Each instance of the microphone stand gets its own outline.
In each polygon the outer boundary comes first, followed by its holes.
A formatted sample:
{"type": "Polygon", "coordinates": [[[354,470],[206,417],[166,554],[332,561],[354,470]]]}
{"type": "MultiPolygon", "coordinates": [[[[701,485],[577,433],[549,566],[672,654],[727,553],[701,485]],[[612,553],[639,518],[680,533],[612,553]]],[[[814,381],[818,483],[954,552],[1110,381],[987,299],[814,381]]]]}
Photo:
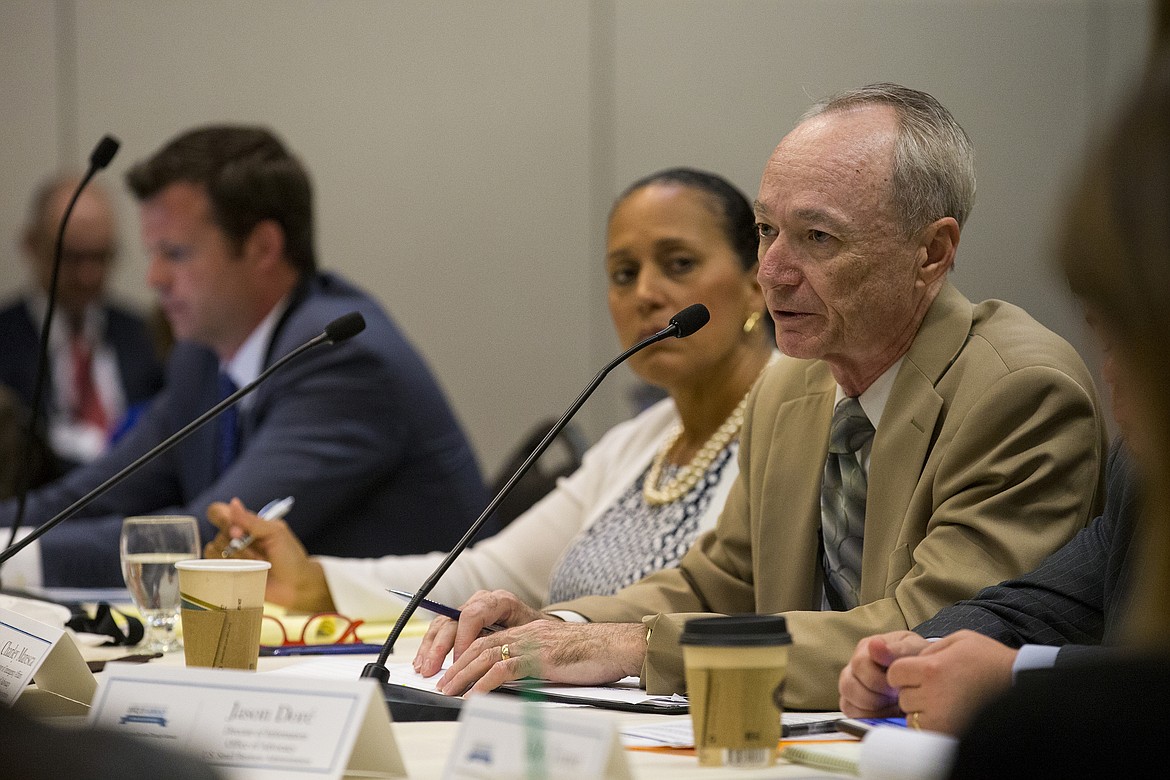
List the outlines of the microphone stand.
{"type": "MultiPolygon", "coordinates": [[[[108,166],[120,147],[120,142],[111,135],[105,135],[91,152],[88,169],[76,188],[63,214],[56,237],[53,265],[48,290],[48,299],[40,335],[37,370],[34,387],[28,433],[23,452],[23,466],[19,473],[17,489],[18,502],[16,514],[12,522],[7,546],[12,547],[25,515],[30,476],[34,460],[49,449],[47,443],[41,453],[37,452],[37,431],[40,425],[42,398],[44,394],[45,377],[47,372],[49,333],[56,305],[59,275],[62,262],[64,236],[69,219],[76,203],[88,182],[101,170],[108,166]]],[[[0,564],[6,561],[8,557],[0,557],[0,564]]]]}
{"type": "MultiPolygon", "coordinates": [[[[612,360],[598,372],[590,383],[557,421],[457,543],[409,600],[384,643],[376,661],[366,664],[360,676],[378,680],[387,689],[390,685],[386,663],[406,624],[421,602],[431,591],[502,501],[541,455],[613,368],[644,348],[670,337],[685,337],[706,324],[709,318],[708,310],[700,304],[694,304],[675,316],[667,327],[634,345],[612,360]]],[[[458,711],[461,701],[437,694],[409,689],[405,686],[392,686],[403,694],[395,700],[388,697],[392,716],[399,720],[409,719],[422,720],[453,719],[450,715],[458,711]]]]}

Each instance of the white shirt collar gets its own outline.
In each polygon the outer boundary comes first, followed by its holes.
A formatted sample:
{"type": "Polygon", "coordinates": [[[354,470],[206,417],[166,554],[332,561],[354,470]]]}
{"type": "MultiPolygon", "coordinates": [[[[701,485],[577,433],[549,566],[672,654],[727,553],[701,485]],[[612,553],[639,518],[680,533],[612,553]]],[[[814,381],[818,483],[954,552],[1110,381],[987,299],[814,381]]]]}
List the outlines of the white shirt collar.
{"type": "MultiPolygon", "coordinates": [[[[92,303],[87,305],[83,318],[82,335],[84,342],[92,347],[102,342],[106,329],[106,311],[100,304],[92,303]]],[[[50,328],[50,348],[55,349],[62,349],[68,346],[72,337],[66,315],[59,308],[54,310],[54,316],[50,328]]],[[[45,313],[48,307],[48,295],[41,290],[27,292],[26,299],[30,312],[34,319],[34,325],[39,335],[43,322],[45,313]]]]}
{"type": "MultiPolygon", "coordinates": [[[[884,409],[888,402],[893,385],[904,356],[896,361],[871,384],[858,398],[859,403],[875,430],[878,428],[884,409]]],[[[834,406],[847,396],[841,386],[837,384],[834,406]]]]}
{"type": "Polygon", "coordinates": [[[221,366],[221,370],[229,376],[239,389],[256,380],[264,368],[264,359],[277,324],[288,305],[290,297],[286,295],[269,313],[252,332],[229,361],[221,366]]]}

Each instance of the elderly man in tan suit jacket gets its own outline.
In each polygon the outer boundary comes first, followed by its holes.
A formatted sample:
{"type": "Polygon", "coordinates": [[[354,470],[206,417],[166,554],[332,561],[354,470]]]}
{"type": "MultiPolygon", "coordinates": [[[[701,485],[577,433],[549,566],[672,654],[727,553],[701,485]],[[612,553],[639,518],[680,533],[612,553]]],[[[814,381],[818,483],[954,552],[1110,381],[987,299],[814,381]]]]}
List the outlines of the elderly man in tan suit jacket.
{"type": "Polygon", "coordinates": [[[1092,379],[1075,349],[1016,307],[995,300],[973,305],[946,279],[975,190],[969,140],[944,107],[927,94],[885,83],[855,90],[818,105],[779,144],[765,168],[756,205],[760,243],[758,276],[776,325],[778,347],[789,356],[765,372],[750,398],[739,456],[741,473],[716,528],[700,538],[676,568],[659,572],[610,597],[591,597],[534,611],[507,592],[480,592],[464,606],[461,621],[435,620],[415,659],[419,672],[433,675],[453,647],[456,661],[437,684],[444,693],[484,690],[529,674],[570,683],[603,683],[639,673],[650,693],[684,691],[679,635],[685,620],[701,613],[782,613],[794,640],[784,697],[787,707],[831,710],[837,706],[837,677],[859,639],[872,633],[910,627],[983,587],[1029,570],[1083,527],[1099,509],[1106,435],[1092,379]],[[847,600],[823,573],[822,486],[833,408],[844,399],[855,399],[876,433],[854,458],[867,479],[859,576],[847,600]],[[495,621],[513,628],[478,638],[481,628],[495,621]]]}

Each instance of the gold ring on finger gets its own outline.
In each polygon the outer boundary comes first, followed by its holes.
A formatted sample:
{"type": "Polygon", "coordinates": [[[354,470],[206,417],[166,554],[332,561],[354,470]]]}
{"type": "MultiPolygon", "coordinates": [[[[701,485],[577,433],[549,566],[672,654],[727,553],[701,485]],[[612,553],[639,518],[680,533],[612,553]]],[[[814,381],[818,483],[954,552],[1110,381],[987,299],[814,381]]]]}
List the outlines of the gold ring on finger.
{"type": "Polygon", "coordinates": [[[506,643],[500,646],[501,660],[505,661],[509,660],[510,656],[510,651],[509,644],[506,643]]]}

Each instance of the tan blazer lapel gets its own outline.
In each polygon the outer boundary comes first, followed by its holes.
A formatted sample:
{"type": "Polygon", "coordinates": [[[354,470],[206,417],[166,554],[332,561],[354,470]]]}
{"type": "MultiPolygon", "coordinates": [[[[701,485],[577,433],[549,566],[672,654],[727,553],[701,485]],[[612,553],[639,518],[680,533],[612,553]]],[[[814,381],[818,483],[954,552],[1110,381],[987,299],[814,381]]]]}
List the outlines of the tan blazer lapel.
{"type": "Polygon", "coordinates": [[[903,538],[904,518],[887,519],[911,506],[914,491],[924,487],[920,483],[944,401],[934,386],[962,349],[972,325],[972,305],[948,282],[935,300],[900,368],[874,439],[868,483],[861,599],[865,601],[881,599],[892,584],[887,581],[892,572],[899,581],[904,566],[891,566],[890,557],[913,540],[903,538]]]}
{"type": "Polygon", "coordinates": [[[778,433],[783,430],[818,431],[817,435],[797,448],[769,447],[767,458],[751,458],[750,465],[754,487],[768,485],[766,494],[753,487],[753,566],[756,585],[757,610],[767,612],[819,608],[820,487],[828,441],[828,429],[833,407],[835,382],[822,361],[807,361],[805,371],[785,372],[785,380],[760,389],[772,398],[762,398],[756,408],[775,409],[774,413],[753,423],[752,440],[784,440],[778,433]],[[771,400],[780,397],[791,399],[783,403],[771,400]]]}

